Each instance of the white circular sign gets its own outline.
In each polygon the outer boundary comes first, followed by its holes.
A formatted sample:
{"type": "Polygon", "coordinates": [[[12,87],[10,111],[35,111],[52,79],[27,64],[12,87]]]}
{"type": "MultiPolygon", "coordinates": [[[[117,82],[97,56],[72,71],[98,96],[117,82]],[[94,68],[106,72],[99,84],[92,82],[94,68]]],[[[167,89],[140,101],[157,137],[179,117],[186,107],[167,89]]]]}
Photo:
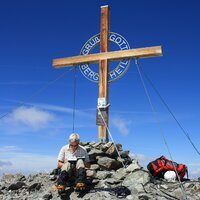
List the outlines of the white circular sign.
{"type": "MultiPolygon", "coordinates": [[[[130,60],[128,59],[123,59],[125,60],[121,60],[113,70],[109,71],[108,78],[108,82],[111,82],[118,79],[124,75],[128,69],[130,64],[130,60]]],[[[126,50],[131,48],[125,38],[118,34],[113,32],[110,32],[109,35],[109,41],[113,43],[121,50],[126,50]]],[[[98,45],[100,44],[100,34],[97,34],[89,39],[84,45],[81,50],[80,54],[82,55],[86,55],[90,54],[93,49],[98,45]]],[[[99,82],[99,73],[94,71],[90,68],[88,64],[83,64],[81,65],[80,66],[80,70],[83,75],[88,79],[93,82],[99,82]]]]}

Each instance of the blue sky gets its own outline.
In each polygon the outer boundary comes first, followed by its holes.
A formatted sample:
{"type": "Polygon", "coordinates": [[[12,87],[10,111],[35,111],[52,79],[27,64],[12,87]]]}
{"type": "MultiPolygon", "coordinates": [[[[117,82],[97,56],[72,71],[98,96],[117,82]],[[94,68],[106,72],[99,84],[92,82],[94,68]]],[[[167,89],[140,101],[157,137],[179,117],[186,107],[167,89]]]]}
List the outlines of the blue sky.
{"type": "MultiPolygon", "coordinates": [[[[0,16],[0,116],[5,116],[0,118],[0,175],[5,172],[13,172],[20,171],[26,173],[49,170],[55,168],[57,155],[61,147],[67,142],[68,136],[72,131],[73,123],[74,68],[53,69],[52,60],[56,58],[79,55],[82,47],[88,39],[100,32],[100,6],[109,5],[110,9],[110,31],[120,34],[127,40],[131,48],[136,48],[162,45],[164,55],[160,57],[139,60],[140,65],[159,91],[176,117],[188,133],[198,149],[200,149],[199,123],[200,119],[200,101],[199,86],[200,64],[199,57],[200,35],[200,2],[196,0],[165,0],[161,1],[157,0],[112,0],[108,1],[86,0],[41,0],[28,1],[22,0],[1,1],[0,16]]],[[[188,166],[191,177],[200,177],[200,163],[199,156],[160,100],[146,79],[145,84],[158,117],[162,128],[161,134],[153,114],[133,59],[127,72],[121,79],[110,84],[109,94],[110,110],[110,121],[109,128],[115,142],[123,145],[124,150],[130,150],[131,154],[137,157],[144,168],[148,162],[162,155],[169,158],[169,154],[163,140],[164,135],[174,160],[180,163],[184,163],[188,166]]],[[[98,84],[88,81],[77,68],[76,94],[75,131],[81,135],[82,141],[97,141],[96,111],[98,92],[98,84]]],[[[99,69],[96,64],[89,67],[99,69]]],[[[116,63],[110,65],[115,66],[116,63]]]]}

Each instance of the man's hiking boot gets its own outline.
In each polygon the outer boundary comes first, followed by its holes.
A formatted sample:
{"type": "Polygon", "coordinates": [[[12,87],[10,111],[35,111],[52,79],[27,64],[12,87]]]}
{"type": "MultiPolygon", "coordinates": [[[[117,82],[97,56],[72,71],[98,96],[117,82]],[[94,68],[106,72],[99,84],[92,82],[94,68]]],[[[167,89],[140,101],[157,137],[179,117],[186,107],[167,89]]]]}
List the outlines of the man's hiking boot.
{"type": "Polygon", "coordinates": [[[68,172],[64,171],[62,171],[59,175],[56,186],[59,193],[60,193],[64,192],[67,184],[68,178],[69,180],[69,176],[68,172]]]}
{"type": "Polygon", "coordinates": [[[80,182],[78,184],[77,182],[74,189],[76,190],[74,191],[78,191],[77,192],[83,191],[87,189],[87,187],[86,183],[80,182]]]}
{"type": "Polygon", "coordinates": [[[77,168],[76,175],[75,189],[74,187],[75,191],[79,192],[80,191],[86,190],[87,186],[85,182],[86,182],[86,172],[84,168],[79,168],[78,170],[77,168]]]}
{"type": "Polygon", "coordinates": [[[64,185],[56,185],[56,187],[58,191],[58,193],[63,193],[65,191],[65,187],[67,186],[64,185]]]}

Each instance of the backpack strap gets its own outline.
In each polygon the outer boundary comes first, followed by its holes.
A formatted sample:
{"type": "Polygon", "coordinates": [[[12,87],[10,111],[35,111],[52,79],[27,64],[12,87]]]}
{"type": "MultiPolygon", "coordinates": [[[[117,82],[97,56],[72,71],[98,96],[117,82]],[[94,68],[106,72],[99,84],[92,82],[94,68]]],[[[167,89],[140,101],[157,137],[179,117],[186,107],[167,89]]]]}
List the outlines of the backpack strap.
{"type": "Polygon", "coordinates": [[[153,162],[152,164],[153,170],[154,168],[153,176],[157,176],[158,174],[164,170],[164,164],[162,160],[163,159],[158,158],[160,159],[158,159],[154,162],[157,162],[154,164],[153,162]]]}
{"type": "Polygon", "coordinates": [[[186,168],[187,179],[189,179],[189,175],[188,168],[186,168]]]}

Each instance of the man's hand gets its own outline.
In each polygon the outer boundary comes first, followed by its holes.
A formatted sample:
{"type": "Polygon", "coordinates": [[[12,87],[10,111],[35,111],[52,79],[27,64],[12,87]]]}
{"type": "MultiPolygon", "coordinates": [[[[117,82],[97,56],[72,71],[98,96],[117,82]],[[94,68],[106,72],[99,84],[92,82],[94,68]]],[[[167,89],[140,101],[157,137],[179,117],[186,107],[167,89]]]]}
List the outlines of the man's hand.
{"type": "Polygon", "coordinates": [[[57,167],[58,165],[58,169],[59,167],[61,169],[64,164],[64,162],[59,160],[58,163],[57,167]]]}

